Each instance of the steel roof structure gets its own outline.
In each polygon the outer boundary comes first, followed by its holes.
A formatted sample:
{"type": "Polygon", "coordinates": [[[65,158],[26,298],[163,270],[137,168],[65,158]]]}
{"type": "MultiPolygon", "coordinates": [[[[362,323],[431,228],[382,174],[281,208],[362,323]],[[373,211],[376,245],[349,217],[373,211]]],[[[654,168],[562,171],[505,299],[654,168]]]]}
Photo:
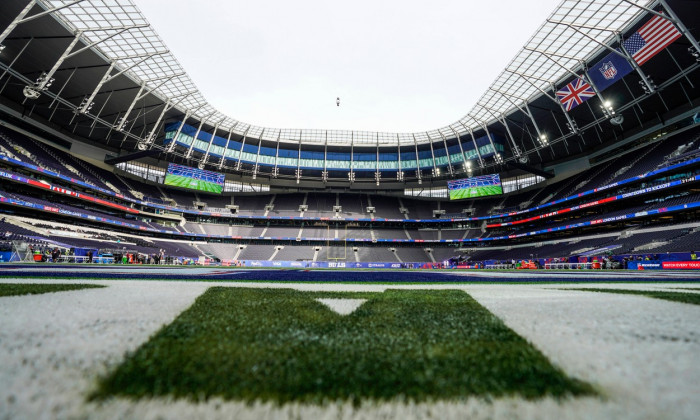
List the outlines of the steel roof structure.
{"type": "MultiPolygon", "coordinates": [[[[70,110],[69,124],[61,123],[61,129],[88,139],[107,138],[105,145],[117,150],[136,150],[137,146],[162,148],[156,140],[161,135],[164,121],[186,121],[209,133],[254,144],[287,145],[326,152],[330,149],[396,149],[400,152],[407,148],[444,147],[474,138],[475,133],[500,132],[506,140],[507,150],[493,162],[477,162],[483,168],[509,161],[542,165],[618,138],[619,132],[600,128],[610,118],[609,111],[588,103],[573,112],[566,112],[555,98],[554,92],[621,41],[623,36],[638,28],[643,20],[661,11],[684,34],[683,41],[668,50],[674,67],[656,65],[653,70],[657,86],[642,72],[628,76],[631,82],[605,93],[613,99],[618,112],[637,122],[639,130],[649,124],[640,103],[657,113],[656,108],[671,112],[688,101],[691,109],[698,94],[686,91],[694,87],[698,62],[691,52],[700,50],[691,29],[698,23],[697,3],[680,0],[563,0],[462,119],[448,125],[424,132],[406,133],[305,129],[285,129],[256,126],[223,114],[208,103],[186,72],[145,18],[132,0],[4,0],[0,8],[0,44],[5,51],[0,57],[0,74],[17,85],[26,84],[22,90],[25,98],[13,94],[11,87],[3,88],[2,94],[27,109],[47,122],[58,123],[55,114],[70,110]],[[629,85],[638,81],[646,85],[653,95],[629,85]],[[672,99],[661,97],[663,89],[674,90],[672,99]],[[41,101],[50,99],[47,109],[41,101]]],[[[193,156],[191,148],[187,151],[167,149],[173,159],[208,161],[208,153],[193,156]]],[[[442,176],[463,172],[449,163],[442,176]]],[[[256,173],[260,168],[241,167],[240,158],[236,171],[256,173]]],[[[410,178],[421,180],[420,169],[410,178]]],[[[436,164],[431,177],[441,174],[436,164]]]]}

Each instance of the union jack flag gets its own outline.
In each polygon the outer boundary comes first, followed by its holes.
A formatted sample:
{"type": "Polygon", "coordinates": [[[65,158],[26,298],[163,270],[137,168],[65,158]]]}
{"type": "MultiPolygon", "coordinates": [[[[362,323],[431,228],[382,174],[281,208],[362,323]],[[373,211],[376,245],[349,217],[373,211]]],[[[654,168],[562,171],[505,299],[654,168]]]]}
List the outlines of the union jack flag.
{"type": "Polygon", "coordinates": [[[595,92],[589,84],[580,78],[577,78],[560,90],[556,92],[556,95],[559,100],[564,106],[567,112],[569,111],[594,96],[595,96],[595,92]]]}

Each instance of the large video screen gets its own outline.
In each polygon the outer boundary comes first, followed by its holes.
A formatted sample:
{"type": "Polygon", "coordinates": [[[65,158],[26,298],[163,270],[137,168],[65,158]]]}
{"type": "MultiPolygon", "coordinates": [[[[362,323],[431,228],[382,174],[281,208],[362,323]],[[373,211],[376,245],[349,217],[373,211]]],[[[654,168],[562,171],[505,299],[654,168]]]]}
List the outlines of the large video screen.
{"type": "Polygon", "coordinates": [[[451,200],[455,200],[502,194],[503,192],[499,174],[492,174],[487,175],[450,181],[448,181],[448,187],[449,197],[451,200]]]}
{"type": "Polygon", "coordinates": [[[224,174],[199,169],[171,163],[168,166],[164,184],[183,188],[187,188],[212,193],[222,193],[224,185],[224,174]]]}

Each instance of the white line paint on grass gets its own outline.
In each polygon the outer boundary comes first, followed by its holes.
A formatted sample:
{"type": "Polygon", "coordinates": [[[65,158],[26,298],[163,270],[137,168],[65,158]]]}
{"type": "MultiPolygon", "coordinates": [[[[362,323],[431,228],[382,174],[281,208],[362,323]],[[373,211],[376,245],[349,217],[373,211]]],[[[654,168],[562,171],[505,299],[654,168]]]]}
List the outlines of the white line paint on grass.
{"type": "MultiPolygon", "coordinates": [[[[638,296],[559,290],[557,285],[374,285],[342,284],[204,283],[180,281],[129,281],[41,280],[53,283],[95,283],[110,287],[37,295],[0,298],[0,418],[178,419],[182,418],[293,419],[464,419],[579,419],[602,418],[626,419],[653,418],[694,419],[700,410],[700,323],[700,306],[670,302],[638,296]],[[357,407],[349,403],[332,403],[325,406],[294,404],[282,405],[212,400],[197,402],[167,398],[136,400],[114,398],[98,403],[87,402],[87,396],[94,390],[98,377],[119,364],[126,352],[135,350],[162,326],[169,323],[192,304],[199,295],[211,286],[278,288],[319,291],[383,292],[386,288],[428,289],[461,289],[467,292],[519,334],[531,342],[569,375],[591,382],[598,387],[604,398],[548,399],[528,401],[517,397],[488,400],[481,398],[413,404],[404,402],[368,403],[357,407]]],[[[689,287],[681,283],[612,285],[632,289],[689,287]]],[[[2,283],[29,283],[37,281],[2,279],[2,283]]],[[[603,287],[611,285],[587,283],[586,287],[603,287]]]]}
{"type": "Polygon", "coordinates": [[[366,299],[354,299],[334,298],[330,298],[324,299],[320,298],[315,300],[325,305],[333,311],[341,315],[348,315],[352,313],[368,300],[366,299]]]}

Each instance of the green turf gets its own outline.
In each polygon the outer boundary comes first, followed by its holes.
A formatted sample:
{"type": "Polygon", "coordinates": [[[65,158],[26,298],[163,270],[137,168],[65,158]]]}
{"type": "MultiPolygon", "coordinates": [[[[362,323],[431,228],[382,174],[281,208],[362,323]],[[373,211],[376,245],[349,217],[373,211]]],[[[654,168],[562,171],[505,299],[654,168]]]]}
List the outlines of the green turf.
{"type": "Polygon", "coordinates": [[[449,190],[449,195],[451,200],[457,200],[462,199],[479,197],[493,195],[498,195],[503,193],[501,186],[494,185],[492,186],[485,186],[468,188],[453,190],[449,190]],[[473,193],[472,190],[476,190],[473,193]]]}
{"type": "Polygon", "coordinates": [[[184,188],[192,189],[214,193],[221,193],[223,187],[220,185],[215,183],[202,180],[198,180],[188,177],[177,175],[167,174],[163,184],[184,188]]]}
{"type": "Polygon", "coordinates": [[[127,358],[124,363],[101,381],[92,397],[99,399],[114,395],[138,397],[171,395],[175,397],[197,399],[215,396],[242,401],[309,402],[384,400],[403,398],[417,401],[482,396],[520,395],[527,398],[590,394],[596,393],[590,385],[568,377],[537,350],[464,292],[454,290],[432,291],[389,290],[383,293],[340,293],[306,292],[283,289],[246,289],[213,287],[197,299],[191,307],[127,358]],[[340,316],[313,299],[322,297],[364,298],[369,300],[349,316],[340,316]]]}
{"type": "Polygon", "coordinates": [[[70,291],[91,288],[100,288],[106,286],[90,284],[8,284],[2,283],[0,286],[0,297],[9,296],[14,296],[34,294],[39,294],[64,291],[70,291]]]}
{"type": "Polygon", "coordinates": [[[671,292],[667,291],[656,291],[617,289],[603,289],[583,288],[581,289],[561,289],[564,290],[571,290],[586,291],[606,293],[615,293],[622,294],[639,295],[666,300],[691,304],[700,305],[700,293],[671,292]]]}

